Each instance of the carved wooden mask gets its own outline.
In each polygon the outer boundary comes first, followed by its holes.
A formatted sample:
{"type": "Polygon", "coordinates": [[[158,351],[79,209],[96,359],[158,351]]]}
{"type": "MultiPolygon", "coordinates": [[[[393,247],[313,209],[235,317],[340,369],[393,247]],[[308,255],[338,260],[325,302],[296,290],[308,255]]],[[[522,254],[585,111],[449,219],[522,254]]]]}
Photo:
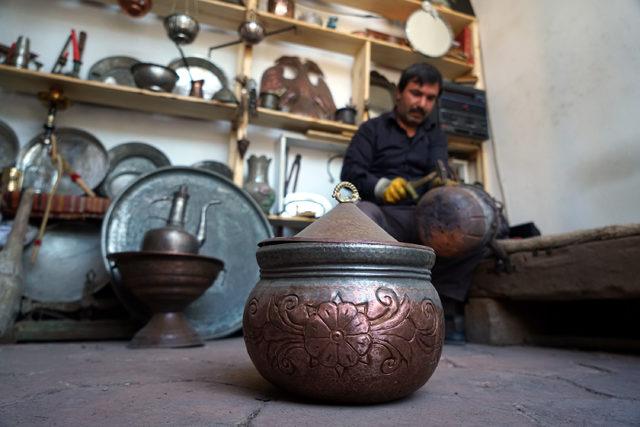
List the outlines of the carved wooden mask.
{"type": "Polygon", "coordinates": [[[279,106],[281,110],[312,117],[327,119],[332,119],[336,108],[330,91],[324,80],[324,76],[317,64],[309,60],[301,61],[299,57],[283,56],[276,60],[276,64],[264,72],[261,81],[261,93],[268,92],[280,95],[279,106]]]}

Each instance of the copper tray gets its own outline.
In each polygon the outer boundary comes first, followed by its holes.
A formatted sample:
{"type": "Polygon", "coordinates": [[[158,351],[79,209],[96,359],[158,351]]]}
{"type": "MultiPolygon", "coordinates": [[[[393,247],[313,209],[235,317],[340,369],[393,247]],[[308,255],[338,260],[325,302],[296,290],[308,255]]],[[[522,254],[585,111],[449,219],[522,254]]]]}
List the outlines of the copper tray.
{"type": "MultiPolygon", "coordinates": [[[[55,132],[57,139],[58,151],[71,166],[75,173],[80,175],[91,189],[96,188],[106,176],[109,164],[107,151],[99,140],[93,135],[83,130],[75,128],[58,128],[55,132]]],[[[34,161],[39,149],[40,142],[44,137],[43,133],[33,138],[26,146],[22,147],[19,158],[19,169],[25,171],[34,161]]],[[[61,180],[56,194],[65,194],[84,195],[83,190],[73,182],[66,173],[61,180]]]]}
{"type": "Polygon", "coordinates": [[[15,164],[19,149],[19,141],[17,136],[10,126],[4,121],[0,120],[0,171],[4,168],[13,166],[15,164]]]}
{"type": "MultiPolygon", "coordinates": [[[[163,225],[169,211],[169,203],[153,202],[172,193],[182,184],[188,185],[190,196],[186,214],[186,229],[193,234],[197,224],[200,208],[205,202],[216,199],[223,202],[210,210],[208,216],[207,239],[200,251],[200,255],[218,258],[225,263],[224,269],[208,291],[187,308],[186,315],[201,336],[206,339],[223,337],[238,331],[241,327],[244,305],[249,294],[259,279],[259,270],[255,256],[258,242],[273,236],[272,228],[259,207],[248,194],[222,175],[201,169],[185,167],[165,167],[149,173],[133,182],[114,200],[103,221],[101,246],[104,264],[110,269],[107,254],[139,250],[144,233],[149,229],[163,225]]],[[[112,271],[114,289],[119,298],[131,313],[140,317],[149,315],[141,303],[124,287],[116,273],[112,271]]]]}
{"type": "Polygon", "coordinates": [[[104,82],[104,83],[121,85],[133,87],[137,87],[134,81],[133,75],[131,72],[131,67],[135,64],[141,62],[135,58],[124,56],[110,56],[102,59],[92,65],[88,73],[88,79],[104,82]]]}
{"type": "Polygon", "coordinates": [[[32,244],[23,251],[22,263],[25,267],[24,278],[25,284],[24,295],[40,302],[60,303],[81,301],[84,293],[88,295],[96,292],[109,282],[109,275],[103,264],[100,249],[100,224],[92,222],[63,222],[48,225],[35,265],[31,263],[32,244]]]}
{"type": "Polygon", "coordinates": [[[113,147],[108,151],[109,163],[109,170],[107,175],[99,189],[100,193],[110,198],[114,198],[130,183],[142,175],[157,169],[161,167],[170,166],[171,162],[163,152],[151,145],[139,142],[129,142],[113,147]]]}

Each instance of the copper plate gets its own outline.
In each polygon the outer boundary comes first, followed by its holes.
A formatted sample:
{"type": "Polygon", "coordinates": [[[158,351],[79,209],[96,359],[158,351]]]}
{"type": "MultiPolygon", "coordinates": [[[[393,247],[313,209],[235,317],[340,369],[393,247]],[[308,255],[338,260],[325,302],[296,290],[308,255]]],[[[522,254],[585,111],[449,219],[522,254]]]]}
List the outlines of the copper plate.
{"type": "MultiPolygon", "coordinates": [[[[58,151],[71,166],[74,172],[80,175],[91,189],[96,188],[106,176],[109,164],[107,151],[99,140],[93,135],[83,130],[74,128],[58,128],[55,132],[57,139],[58,151]]],[[[19,158],[19,167],[23,172],[32,163],[39,150],[39,143],[44,137],[43,133],[31,140],[26,146],[22,147],[19,158]]],[[[61,180],[56,194],[63,194],[84,195],[83,190],[73,182],[66,173],[61,180]]]]}
{"type": "Polygon", "coordinates": [[[0,120],[0,171],[4,168],[13,166],[15,164],[19,149],[19,141],[17,136],[10,126],[4,121],[0,120]]]}
{"type": "Polygon", "coordinates": [[[22,261],[25,268],[24,276],[25,282],[24,295],[37,301],[57,303],[66,302],[76,302],[81,300],[84,292],[90,295],[105,286],[109,280],[109,275],[103,264],[100,249],[100,228],[99,224],[87,222],[62,222],[48,226],[35,264],[31,264],[32,245],[28,246],[23,253],[22,261]]]}
{"type": "Polygon", "coordinates": [[[169,158],[160,150],[148,144],[139,142],[129,142],[111,148],[108,153],[109,161],[109,171],[99,190],[101,194],[113,199],[130,183],[140,176],[159,168],[172,165],[169,158]]]}
{"type": "Polygon", "coordinates": [[[113,56],[104,58],[93,64],[88,73],[88,79],[93,80],[100,81],[105,83],[136,87],[133,76],[131,72],[131,66],[140,62],[138,59],[126,56],[113,56]]]}

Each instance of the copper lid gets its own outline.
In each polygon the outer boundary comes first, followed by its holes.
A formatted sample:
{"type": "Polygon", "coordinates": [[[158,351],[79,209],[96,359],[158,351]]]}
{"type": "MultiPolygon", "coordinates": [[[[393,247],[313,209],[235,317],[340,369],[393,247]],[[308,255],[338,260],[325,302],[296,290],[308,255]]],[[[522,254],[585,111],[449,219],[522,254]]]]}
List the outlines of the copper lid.
{"type": "Polygon", "coordinates": [[[260,246],[295,242],[370,243],[381,243],[398,246],[422,247],[418,245],[401,243],[391,236],[360,210],[355,203],[361,199],[355,186],[348,182],[342,182],[334,188],[333,197],[339,202],[337,206],[297,234],[292,237],[283,237],[268,239],[260,242],[260,246]],[[348,198],[341,194],[342,189],[350,189],[352,193],[348,198]]]}

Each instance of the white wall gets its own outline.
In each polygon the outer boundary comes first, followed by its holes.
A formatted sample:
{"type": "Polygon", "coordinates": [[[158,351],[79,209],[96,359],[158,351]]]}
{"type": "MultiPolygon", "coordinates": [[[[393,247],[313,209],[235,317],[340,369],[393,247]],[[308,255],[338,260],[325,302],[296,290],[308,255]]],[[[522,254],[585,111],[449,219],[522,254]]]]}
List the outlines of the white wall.
{"type": "MultiPolygon", "coordinates": [[[[545,234],[613,224],[640,222],[640,43],[640,2],[636,0],[617,0],[606,2],[595,0],[477,0],[472,2],[478,18],[486,84],[493,130],[493,142],[497,148],[498,162],[504,185],[509,216],[512,224],[534,220],[545,234]]],[[[497,190],[495,175],[489,187],[497,190]]]]}

